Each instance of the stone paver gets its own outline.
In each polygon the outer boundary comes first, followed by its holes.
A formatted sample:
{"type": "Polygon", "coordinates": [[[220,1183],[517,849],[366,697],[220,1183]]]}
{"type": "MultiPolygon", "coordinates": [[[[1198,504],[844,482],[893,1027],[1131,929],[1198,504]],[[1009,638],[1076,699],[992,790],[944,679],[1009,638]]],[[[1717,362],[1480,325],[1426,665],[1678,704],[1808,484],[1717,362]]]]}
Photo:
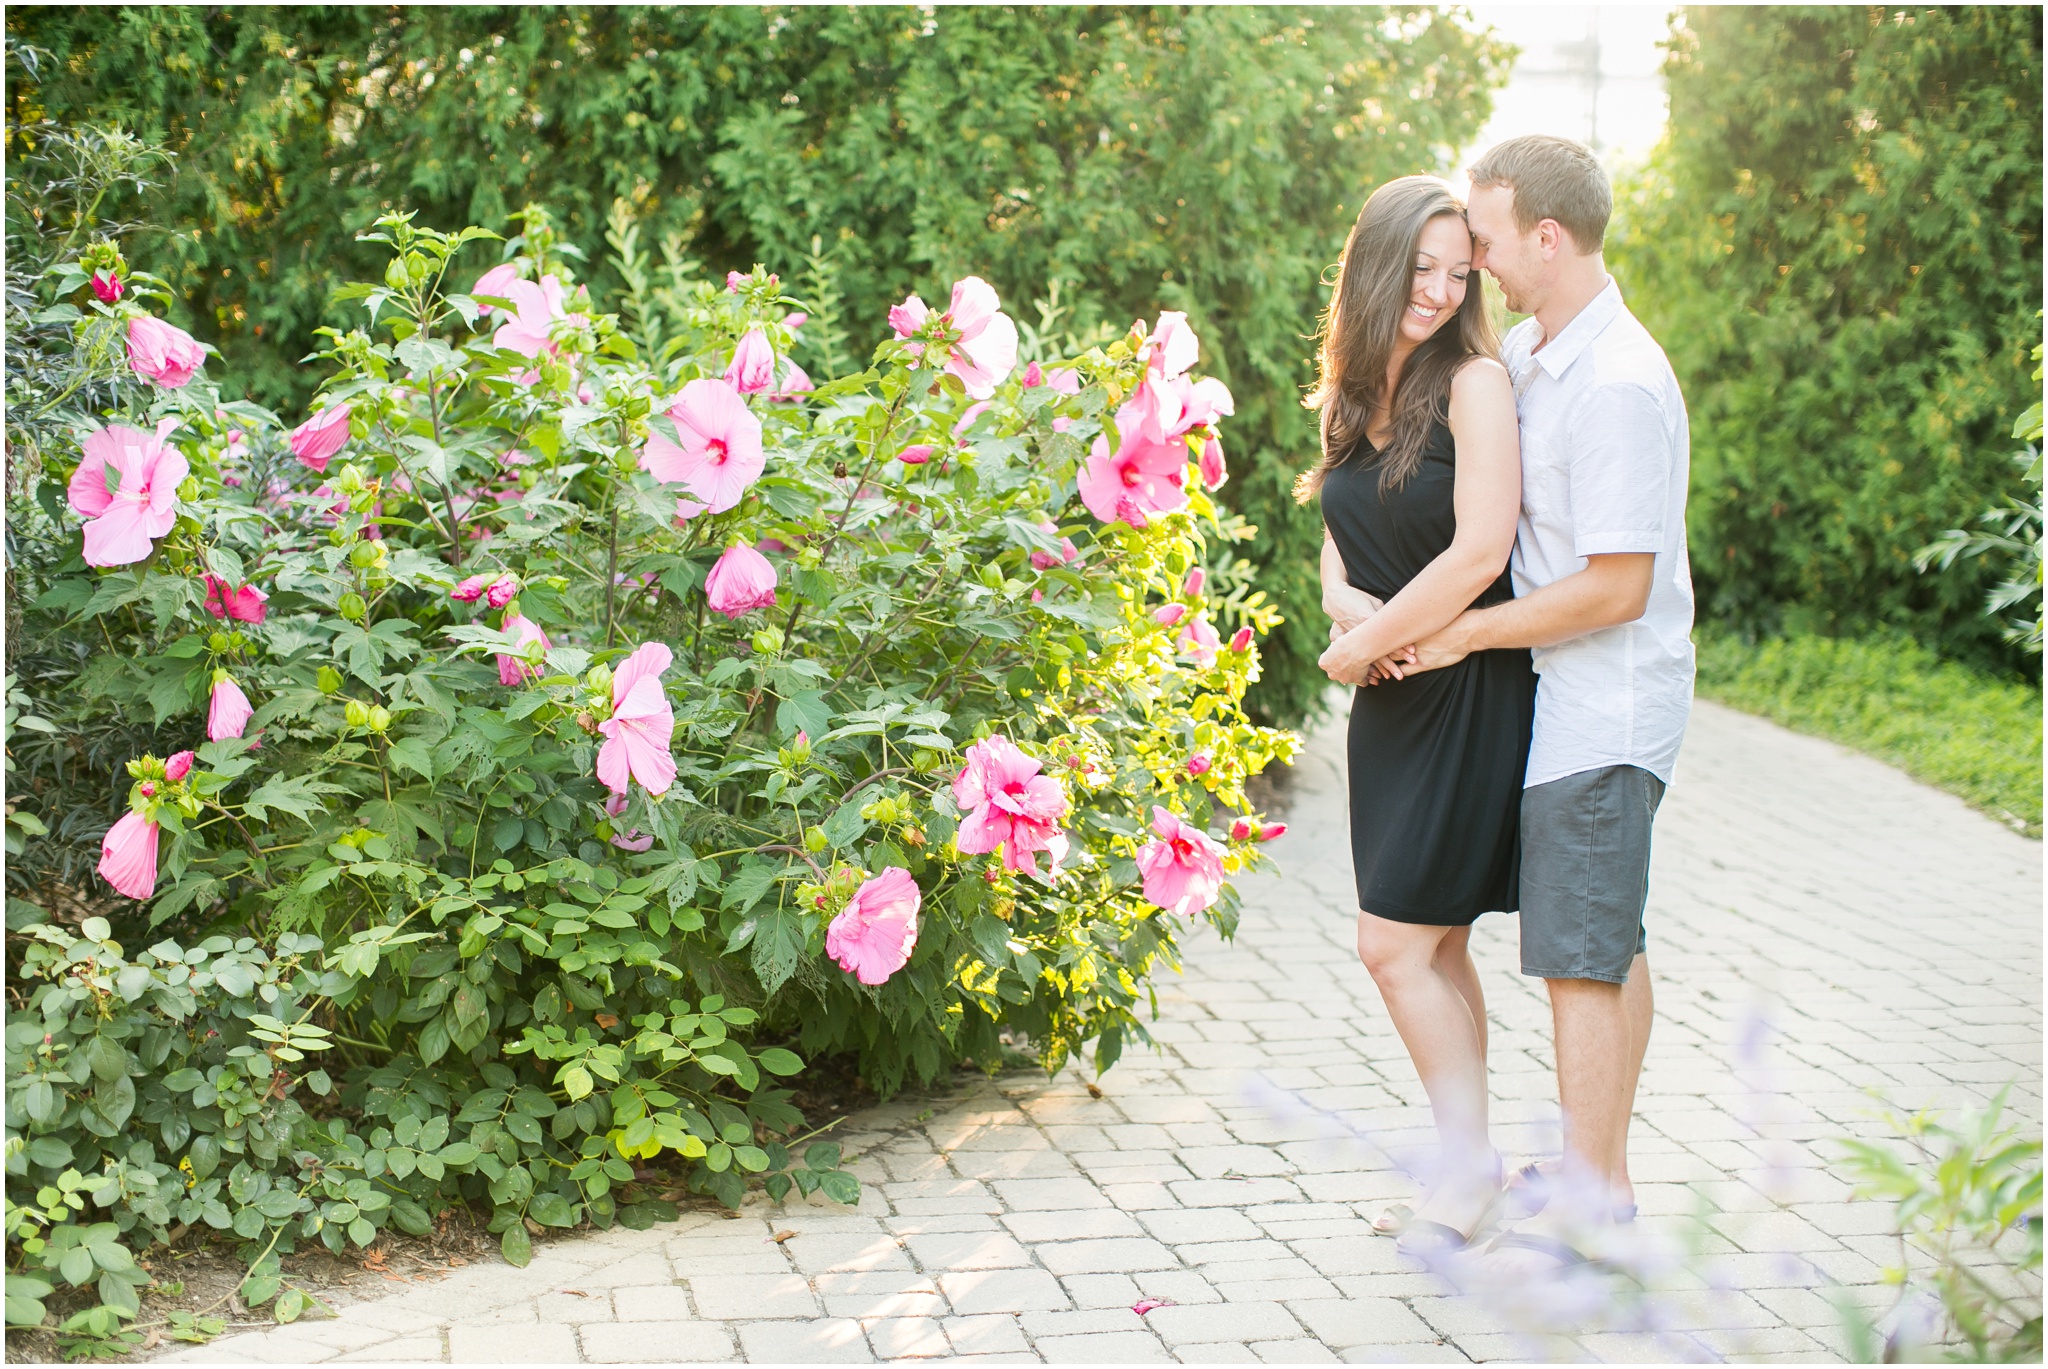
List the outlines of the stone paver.
{"type": "MultiPolygon", "coordinates": [[[[1388,1201],[1411,1197],[1433,1133],[1415,1073],[1353,952],[1340,721],[1313,738],[1300,764],[1289,835],[1270,848],[1282,871],[1250,879],[1234,944],[1200,928],[1187,937],[1185,975],[1159,981],[1158,1054],[1132,1049],[1092,1097],[1079,1073],[978,1082],[939,1102],[895,1102],[857,1117],[842,1138],[867,1187],[857,1213],[816,1200],[776,1209],[758,1196],[738,1214],[691,1213],[664,1228],[583,1235],[546,1246],[527,1270],[481,1264],[320,1322],[236,1336],[163,1356],[198,1362],[850,1362],[968,1357],[1049,1362],[1449,1362],[1555,1354],[1363,1228],[1388,1201]]],[[[1574,1353],[1612,1360],[1839,1359],[1845,1347],[1824,1286],[1881,1307],[1880,1264],[1892,1257],[1883,1208],[1854,1201],[1827,1165],[1828,1137],[1884,1134],[1872,1088],[1906,1108],[1974,1106],[2011,1080],[2015,1116],[2041,1118],[2041,848],[1874,761],[1702,703],[1658,824],[1649,933],[1659,1010],[1631,1140],[1645,1234],[1669,1240],[1696,1231],[1700,1278],[1660,1310],[1668,1333],[1598,1332],[1574,1353]]],[[[1545,998],[1517,973],[1513,920],[1488,916],[1473,937],[1489,1004],[1496,1138],[1512,1161],[1555,1153],[1558,1138],[1545,998]]]]}

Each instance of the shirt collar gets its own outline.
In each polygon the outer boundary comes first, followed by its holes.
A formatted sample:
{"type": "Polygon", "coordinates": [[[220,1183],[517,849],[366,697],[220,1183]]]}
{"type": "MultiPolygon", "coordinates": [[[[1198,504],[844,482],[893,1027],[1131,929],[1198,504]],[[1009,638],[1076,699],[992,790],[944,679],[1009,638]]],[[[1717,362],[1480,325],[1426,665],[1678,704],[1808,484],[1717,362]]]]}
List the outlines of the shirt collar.
{"type": "Polygon", "coordinates": [[[1617,284],[1610,275],[1603,290],[1576,315],[1558,335],[1533,354],[1535,360],[1552,379],[1560,378],[1591,342],[1601,334],[1622,308],[1622,298],[1617,284]]]}

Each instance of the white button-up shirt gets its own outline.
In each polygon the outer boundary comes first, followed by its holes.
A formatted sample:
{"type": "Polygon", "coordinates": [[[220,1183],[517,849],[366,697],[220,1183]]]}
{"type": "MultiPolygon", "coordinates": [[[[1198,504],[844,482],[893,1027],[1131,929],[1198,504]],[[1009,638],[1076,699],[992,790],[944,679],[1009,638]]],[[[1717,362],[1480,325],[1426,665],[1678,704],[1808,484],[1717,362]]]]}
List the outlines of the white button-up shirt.
{"type": "Polygon", "coordinates": [[[1522,504],[1512,568],[1516,593],[1522,596],[1585,568],[1587,556],[1612,553],[1655,553],[1654,580],[1643,617],[1532,652],[1539,682],[1526,784],[1531,787],[1589,770],[1617,765],[1637,765],[1669,783],[1689,715],[1694,675],[1693,596],[1684,531],[1690,455],[1687,416],[1676,378],[1661,348],[1626,307],[1611,277],[1604,290],[1546,344],[1533,316],[1509,331],[1502,352],[1517,394],[1523,477],[1522,504]]]}

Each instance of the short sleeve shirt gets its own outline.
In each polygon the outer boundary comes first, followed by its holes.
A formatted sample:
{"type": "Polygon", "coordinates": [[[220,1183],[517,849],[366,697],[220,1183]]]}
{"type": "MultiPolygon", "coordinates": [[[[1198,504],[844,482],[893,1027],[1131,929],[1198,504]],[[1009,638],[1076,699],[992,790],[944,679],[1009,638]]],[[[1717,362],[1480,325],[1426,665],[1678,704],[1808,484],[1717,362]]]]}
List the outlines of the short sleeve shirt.
{"type": "Polygon", "coordinates": [[[1690,711],[1694,676],[1693,595],[1684,531],[1690,455],[1687,415],[1675,375],[1662,350],[1627,308],[1611,277],[1603,291],[1546,344],[1534,317],[1514,327],[1503,343],[1503,359],[1514,382],[1520,426],[1524,492],[1512,567],[1516,593],[1523,596],[1586,567],[1588,556],[1613,553],[1654,553],[1654,581],[1643,617],[1532,652],[1540,679],[1526,785],[1531,787],[1604,766],[1634,765],[1669,783],[1690,711]]]}

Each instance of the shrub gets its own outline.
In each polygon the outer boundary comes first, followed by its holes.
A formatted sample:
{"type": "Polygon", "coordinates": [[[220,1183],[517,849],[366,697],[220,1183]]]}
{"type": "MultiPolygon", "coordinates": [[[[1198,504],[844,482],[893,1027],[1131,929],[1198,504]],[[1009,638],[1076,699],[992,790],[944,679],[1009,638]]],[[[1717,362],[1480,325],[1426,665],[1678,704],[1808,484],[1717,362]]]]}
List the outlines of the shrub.
{"type": "Polygon", "coordinates": [[[1075,355],[1033,354],[983,281],[962,279],[943,310],[905,299],[868,367],[812,381],[790,354],[805,331],[880,327],[845,310],[821,257],[801,299],[765,268],[708,282],[650,262],[623,212],[613,234],[622,316],[599,312],[544,211],[529,207],[498,263],[464,290],[476,227],[444,235],[392,213],[364,237],[387,255],[379,278],[341,289],[358,326],[324,328],[320,406],[295,424],[222,394],[200,346],[144,308],[162,294],[108,239],[57,253],[39,318],[66,325],[74,354],[111,330],[123,347],[91,353],[104,411],[70,410],[71,441],[43,447],[8,515],[23,613],[10,686],[10,921],[20,1002],[7,1031],[9,1230],[31,1273],[10,1313],[40,1319],[39,1286],[93,1284],[103,1302],[73,1329],[135,1310],[133,1252],[185,1225],[233,1232],[253,1269],[242,1296],[297,1314],[275,1259],[301,1241],[356,1247],[461,1200],[482,1204],[515,1263],[541,1228],[650,1222],[673,1210],[647,1160],[662,1155],[685,1189],[737,1204],[748,1182],[851,1200],[858,1189],[827,1142],[804,1145],[790,1087],[819,1055],[845,1055],[884,1093],[967,1060],[994,1067],[1008,1032],[1054,1070],[1090,1043],[1099,1069],[1145,1032],[1137,1012],[1185,917],[1235,926],[1234,876],[1276,830],[1247,807],[1244,784],[1298,742],[1247,720],[1241,704],[1272,618],[1227,550],[1251,530],[1214,509],[1202,473],[1230,394],[1191,373],[1200,345],[1179,313],[1075,355]]]}
{"type": "Polygon", "coordinates": [[[2024,8],[1766,7],[1689,8],[1671,43],[1669,132],[1645,176],[1618,200],[1612,266],[1637,311],[1670,352],[1692,415],[1691,551],[1703,614],[1745,633],[1907,631],[1949,656],[2014,673],[2033,664],[1976,611],[2003,568],[1979,557],[1938,578],[1915,573],[1913,552],[2024,486],[2006,456],[2013,422],[2040,392],[2028,379],[2041,287],[2041,13],[2024,8]]]}
{"type": "Polygon", "coordinates": [[[588,254],[600,295],[619,282],[601,258],[611,203],[627,197],[651,244],[700,257],[716,275],[760,261],[795,266],[814,241],[837,263],[852,316],[874,317],[912,290],[942,294],[954,279],[979,272],[1008,299],[1058,305],[1052,348],[1077,352],[1163,307],[1187,312],[1240,401],[1223,500],[1260,528],[1246,550],[1286,620],[1269,639],[1254,702],[1265,719],[1294,722],[1315,709],[1328,681],[1313,665],[1326,645],[1315,571],[1322,530],[1287,490],[1316,447],[1315,427],[1300,406],[1321,285],[1365,194],[1390,177],[1438,167],[1484,125],[1509,52],[1462,20],[1432,7],[1150,6],[570,6],[19,9],[8,25],[56,55],[41,79],[20,81],[16,117],[118,125],[163,138],[182,162],[148,207],[162,231],[144,244],[189,311],[178,315],[264,403],[302,410],[316,378],[300,366],[334,285],[382,267],[351,234],[389,208],[418,210],[422,222],[502,224],[528,200],[550,206],[566,242],[588,254]]]}

